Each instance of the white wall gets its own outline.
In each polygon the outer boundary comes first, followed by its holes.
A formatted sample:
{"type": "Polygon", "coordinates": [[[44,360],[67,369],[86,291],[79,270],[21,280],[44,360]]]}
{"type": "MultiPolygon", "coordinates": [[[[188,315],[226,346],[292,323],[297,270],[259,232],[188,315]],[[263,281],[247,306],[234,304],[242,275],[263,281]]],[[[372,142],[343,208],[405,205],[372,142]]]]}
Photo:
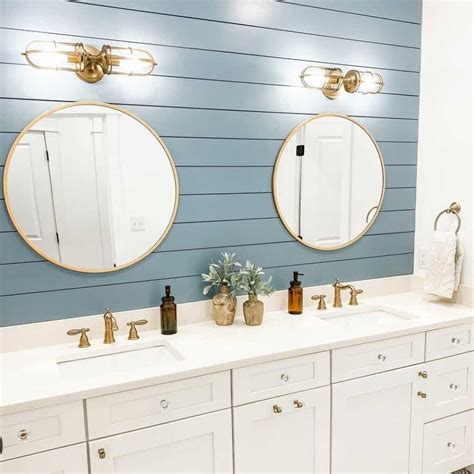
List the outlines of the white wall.
{"type": "MultiPolygon", "coordinates": [[[[424,245],[429,245],[433,229],[433,222],[437,213],[455,200],[462,204],[462,225],[460,233],[465,249],[465,261],[462,283],[469,286],[473,286],[473,231],[473,194],[472,89],[472,40],[473,6],[471,0],[423,0],[423,9],[421,59],[421,78],[417,189],[416,229],[415,240],[415,275],[422,276],[424,272],[419,267],[419,248],[424,245]]],[[[450,216],[444,219],[445,225],[451,225],[450,216]]]]}

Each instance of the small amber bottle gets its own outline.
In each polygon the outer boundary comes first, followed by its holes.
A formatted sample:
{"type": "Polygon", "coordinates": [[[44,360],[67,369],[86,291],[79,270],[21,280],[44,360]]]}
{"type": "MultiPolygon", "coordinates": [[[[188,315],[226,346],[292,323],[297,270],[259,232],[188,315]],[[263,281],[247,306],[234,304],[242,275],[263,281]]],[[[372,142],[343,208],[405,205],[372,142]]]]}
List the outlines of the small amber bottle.
{"type": "Polygon", "coordinates": [[[162,299],[162,302],[160,306],[161,324],[161,333],[164,335],[169,335],[176,334],[177,330],[177,306],[175,302],[174,303],[175,298],[169,294],[171,289],[168,285],[165,288],[165,295],[162,299]]]}
{"type": "Polygon", "coordinates": [[[290,282],[290,286],[288,290],[288,310],[289,314],[302,314],[303,310],[303,289],[301,285],[301,281],[298,280],[298,276],[303,276],[303,274],[299,273],[296,270],[293,274],[293,281],[290,282]]]}

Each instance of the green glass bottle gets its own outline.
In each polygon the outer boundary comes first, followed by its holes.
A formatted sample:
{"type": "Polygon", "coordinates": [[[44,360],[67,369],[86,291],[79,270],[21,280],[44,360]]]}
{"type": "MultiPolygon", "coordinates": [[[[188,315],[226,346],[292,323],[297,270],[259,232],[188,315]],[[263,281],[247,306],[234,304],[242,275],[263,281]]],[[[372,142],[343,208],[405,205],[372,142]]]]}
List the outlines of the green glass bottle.
{"type": "Polygon", "coordinates": [[[162,298],[162,302],[160,306],[161,324],[161,333],[164,335],[171,335],[177,333],[177,306],[175,302],[174,303],[175,298],[170,295],[171,288],[168,284],[165,288],[165,296],[162,298]]]}

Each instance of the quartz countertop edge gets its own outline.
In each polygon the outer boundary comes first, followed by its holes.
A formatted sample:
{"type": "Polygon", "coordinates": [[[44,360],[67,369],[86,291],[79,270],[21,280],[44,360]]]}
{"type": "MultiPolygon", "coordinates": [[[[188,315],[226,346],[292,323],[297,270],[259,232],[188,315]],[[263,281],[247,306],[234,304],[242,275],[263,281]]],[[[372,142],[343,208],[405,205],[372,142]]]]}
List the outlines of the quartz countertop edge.
{"type": "MultiPolygon", "coordinates": [[[[74,344],[51,346],[0,354],[1,379],[0,398],[0,416],[12,413],[170,382],[276,360],[330,350],[433,330],[456,325],[474,324],[473,308],[429,299],[418,293],[404,293],[395,295],[365,299],[359,303],[361,312],[366,307],[370,311],[375,305],[414,316],[397,327],[375,328],[346,328],[318,318],[322,314],[313,307],[307,307],[302,315],[294,316],[284,311],[266,312],[262,326],[248,327],[240,318],[232,326],[222,327],[209,322],[186,325],[178,329],[178,334],[171,336],[163,336],[156,330],[145,332],[142,341],[164,340],[170,343],[183,357],[164,366],[113,372],[95,377],[85,377],[60,374],[56,362],[58,355],[74,348],[74,344]]],[[[330,308],[324,315],[342,310],[330,308]]],[[[91,340],[92,345],[101,341],[91,340]]]]}

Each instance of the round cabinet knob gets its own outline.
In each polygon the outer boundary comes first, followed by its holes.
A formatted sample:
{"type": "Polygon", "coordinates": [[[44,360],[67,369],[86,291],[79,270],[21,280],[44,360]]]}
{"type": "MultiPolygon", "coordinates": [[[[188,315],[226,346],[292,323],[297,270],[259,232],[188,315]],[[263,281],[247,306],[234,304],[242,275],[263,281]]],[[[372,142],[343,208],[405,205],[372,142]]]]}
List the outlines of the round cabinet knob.
{"type": "Polygon", "coordinates": [[[457,384],[451,383],[449,387],[451,390],[456,391],[458,390],[459,386],[457,384]]]}
{"type": "Polygon", "coordinates": [[[282,410],[281,406],[277,405],[273,405],[273,411],[275,414],[279,414],[282,413],[282,410]]]}
{"type": "Polygon", "coordinates": [[[425,399],[427,398],[427,394],[424,392],[420,391],[419,390],[417,394],[420,398],[425,399]]]}
{"type": "Polygon", "coordinates": [[[456,447],[455,443],[449,442],[448,441],[447,446],[448,448],[454,451],[456,448],[456,447]]]}
{"type": "Polygon", "coordinates": [[[386,356],[382,354],[379,354],[378,357],[379,360],[383,362],[384,361],[386,360],[386,356]]]}
{"type": "Polygon", "coordinates": [[[427,371],[420,371],[419,373],[418,371],[418,376],[423,377],[421,378],[427,379],[428,377],[427,371]]]}
{"type": "Polygon", "coordinates": [[[282,374],[281,376],[281,380],[286,383],[287,382],[289,381],[289,376],[286,374],[282,374]]]}
{"type": "Polygon", "coordinates": [[[162,400],[160,403],[161,408],[164,410],[168,409],[170,405],[168,401],[166,400],[162,400]]]}
{"type": "Polygon", "coordinates": [[[451,341],[454,345],[458,345],[462,342],[461,339],[455,337],[454,338],[453,337],[451,341]]]}
{"type": "Polygon", "coordinates": [[[29,430],[23,429],[18,432],[18,438],[21,440],[27,440],[30,434],[29,430]]]}

